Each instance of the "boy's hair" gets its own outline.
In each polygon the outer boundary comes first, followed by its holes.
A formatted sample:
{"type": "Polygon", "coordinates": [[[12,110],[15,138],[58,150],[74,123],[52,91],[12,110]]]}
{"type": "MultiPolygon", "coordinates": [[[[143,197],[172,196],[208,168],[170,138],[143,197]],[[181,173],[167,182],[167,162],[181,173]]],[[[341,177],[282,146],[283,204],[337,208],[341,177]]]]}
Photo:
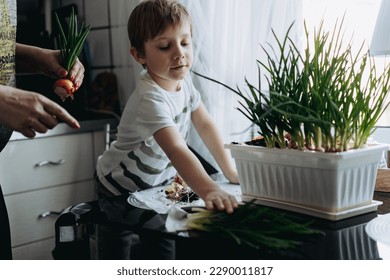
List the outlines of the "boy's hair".
{"type": "Polygon", "coordinates": [[[179,2],[171,0],[145,0],[135,7],[130,16],[128,22],[128,34],[131,45],[133,47],[142,55],[144,55],[144,44],[147,40],[152,39],[164,31],[166,27],[184,20],[188,20],[190,24],[192,34],[192,22],[188,10],[179,2]]]}

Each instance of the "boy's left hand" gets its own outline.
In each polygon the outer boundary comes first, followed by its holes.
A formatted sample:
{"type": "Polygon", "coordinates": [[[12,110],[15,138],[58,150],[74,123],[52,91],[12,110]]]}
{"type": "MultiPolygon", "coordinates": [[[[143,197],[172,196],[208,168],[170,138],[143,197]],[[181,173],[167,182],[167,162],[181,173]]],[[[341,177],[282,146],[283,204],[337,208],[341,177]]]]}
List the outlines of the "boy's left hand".
{"type": "Polygon", "coordinates": [[[224,175],[228,180],[230,183],[235,184],[239,184],[239,179],[238,174],[236,170],[232,170],[225,174],[224,172],[224,175]]]}
{"type": "Polygon", "coordinates": [[[224,191],[219,189],[220,190],[211,191],[206,195],[205,200],[204,198],[206,208],[210,210],[214,210],[217,209],[221,211],[225,210],[228,213],[233,213],[234,209],[238,207],[238,203],[234,196],[229,194],[224,191]]]}

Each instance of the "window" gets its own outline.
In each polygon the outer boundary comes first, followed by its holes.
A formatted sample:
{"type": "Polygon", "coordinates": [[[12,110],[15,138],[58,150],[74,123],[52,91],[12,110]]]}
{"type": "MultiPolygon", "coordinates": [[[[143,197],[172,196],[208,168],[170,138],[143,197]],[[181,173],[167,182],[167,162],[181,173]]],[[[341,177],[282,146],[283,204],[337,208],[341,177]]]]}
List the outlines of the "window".
{"type": "MultiPolygon", "coordinates": [[[[357,50],[364,41],[365,47],[364,53],[368,50],[380,5],[381,0],[271,0],[245,0],[241,1],[229,0],[202,0],[196,1],[182,0],[189,10],[193,18],[194,26],[195,61],[194,70],[225,83],[232,87],[243,85],[244,78],[256,82],[258,78],[256,59],[262,60],[263,56],[260,45],[265,45],[275,43],[271,30],[275,30],[278,38],[282,38],[290,25],[294,22],[294,28],[290,34],[298,45],[305,39],[303,28],[303,21],[305,20],[310,31],[324,19],[324,30],[332,30],[337,19],[341,20],[344,16],[345,38],[347,43],[352,36],[357,50]]],[[[247,140],[254,131],[247,130],[251,123],[236,109],[239,104],[234,94],[225,89],[210,82],[194,77],[207,108],[222,132],[226,142],[247,140]]],[[[205,150],[197,146],[198,140],[195,132],[191,137],[196,144],[191,144],[205,157],[212,161],[205,150]]],[[[379,74],[388,61],[383,58],[375,58],[379,74]]],[[[390,125],[390,112],[382,118],[381,123],[390,125]]]]}
{"type": "MultiPolygon", "coordinates": [[[[346,43],[351,38],[353,38],[353,42],[354,52],[357,52],[363,42],[365,46],[363,50],[365,52],[369,49],[376,22],[377,17],[381,3],[381,0],[345,0],[341,1],[337,0],[303,0],[303,15],[309,26],[317,26],[320,20],[324,19],[324,30],[331,30],[337,19],[341,19],[345,17],[344,22],[346,43]]],[[[390,63],[389,57],[373,57],[379,74],[381,74],[386,66],[390,63]]],[[[390,126],[390,109],[388,109],[378,123],[377,126],[390,126]]]]}

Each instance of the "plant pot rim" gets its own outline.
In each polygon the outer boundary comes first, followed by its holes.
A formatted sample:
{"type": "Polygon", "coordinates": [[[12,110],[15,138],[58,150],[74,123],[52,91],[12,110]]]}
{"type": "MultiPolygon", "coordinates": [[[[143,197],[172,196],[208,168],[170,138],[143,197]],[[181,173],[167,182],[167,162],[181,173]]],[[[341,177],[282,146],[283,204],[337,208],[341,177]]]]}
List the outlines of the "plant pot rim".
{"type": "Polygon", "coordinates": [[[356,149],[351,149],[346,151],[340,152],[324,152],[309,150],[301,150],[286,148],[283,149],[279,148],[271,148],[260,146],[250,145],[243,143],[235,143],[233,144],[226,144],[223,146],[227,149],[239,151],[248,151],[256,153],[257,152],[277,154],[284,155],[288,154],[291,155],[298,155],[304,157],[310,157],[314,156],[318,158],[329,159],[343,159],[352,158],[363,152],[369,153],[371,151],[386,150],[390,150],[390,144],[378,143],[371,143],[362,148],[356,149]]]}

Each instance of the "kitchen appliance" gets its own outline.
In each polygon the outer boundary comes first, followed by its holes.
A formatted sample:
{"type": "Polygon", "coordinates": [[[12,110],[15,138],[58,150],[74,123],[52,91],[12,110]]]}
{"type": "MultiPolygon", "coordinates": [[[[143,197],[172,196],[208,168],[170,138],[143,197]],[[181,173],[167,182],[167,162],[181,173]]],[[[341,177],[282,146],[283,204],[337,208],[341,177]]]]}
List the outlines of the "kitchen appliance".
{"type": "Polygon", "coordinates": [[[90,221],[89,216],[92,207],[86,203],[81,203],[74,206],[69,207],[62,212],[55,224],[56,247],[53,251],[53,255],[54,259],[91,259],[91,254],[90,237],[93,232],[93,227],[90,221]]]}

